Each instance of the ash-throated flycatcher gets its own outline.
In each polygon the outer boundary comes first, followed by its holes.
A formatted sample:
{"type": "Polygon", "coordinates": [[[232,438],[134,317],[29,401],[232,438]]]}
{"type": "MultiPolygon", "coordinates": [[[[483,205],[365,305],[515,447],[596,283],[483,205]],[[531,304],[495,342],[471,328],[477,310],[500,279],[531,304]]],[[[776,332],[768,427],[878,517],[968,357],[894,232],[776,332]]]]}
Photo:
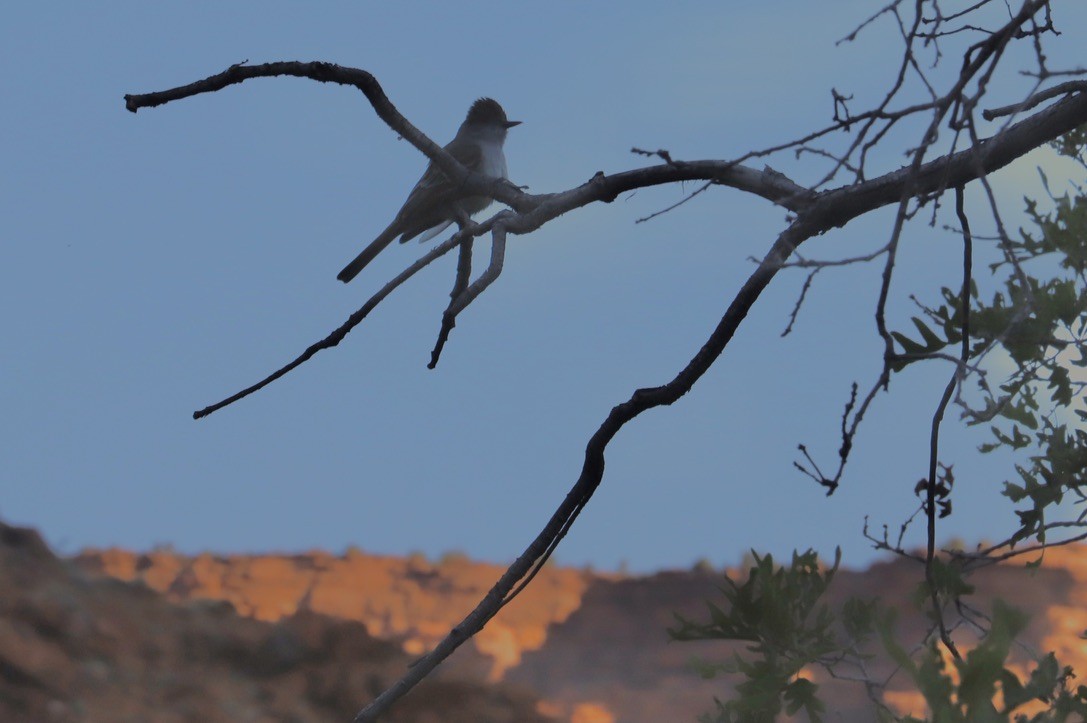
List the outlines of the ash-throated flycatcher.
{"type": "MultiPolygon", "coordinates": [[[[439,234],[455,221],[479,212],[493,202],[489,196],[462,196],[456,187],[435,164],[431,162],[391,224],[339,273],[337,278],[345,283],[349,282],[379,253],[399,236],[402,243],[422,234],[420,241],[426,241],[439,234]]],[[[469,170],[493,177],[507,179],[507,169],[503,146],[509,128],[518,125],[521,121],[509,121],[502,107],[493,99],[481,98],[474,102],[455,137],[444,149],[469,170]]]]}

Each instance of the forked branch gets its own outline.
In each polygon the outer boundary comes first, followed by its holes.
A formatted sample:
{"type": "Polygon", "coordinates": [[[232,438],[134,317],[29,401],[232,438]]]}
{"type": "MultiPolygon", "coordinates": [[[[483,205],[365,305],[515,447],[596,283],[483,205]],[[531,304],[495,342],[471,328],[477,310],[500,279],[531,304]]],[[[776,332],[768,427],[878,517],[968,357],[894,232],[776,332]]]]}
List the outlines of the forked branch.
{"type": "MultiPolygon", "coordinates": [[[[393,106],[374,77],[366,71],[320,62],[282,62],[259,65],[234,65],[221,73],[168,91],[125,95],[126,106],[131,112],[218,90],[252,79],[285,75],[351,86],[362,91],[380,118],[453,177],[462,178],[466,190],[485,193],[515,209],[503,219],[507,234],[528,234],[556,217],[595,202],[610,202],[623,193],[651,186],[697,180],[734,188],[764,198],[806,219],[820,234],[874,209],[900,200],[907,177],[919,195],[967,183],[977,177],[979,167],[985,173],[994,171],[1047,140],[1082,122],[1087,94],[1076,91],[1050,107],[1014,125],[994,139],[985,140],[968,149],[926,163],[915,169],[908,166],[865,182],[819,192],[809,191],[774,169],[759,170],[725,160],[674,161],[609,175],[598,173],[582,185],[554,194],[529,194],[504,181],[469,172],[407,120],[393,106]]],[[[336,345],[393,289],[430,262],[452,249],[463,236],[458,236],[432,250],[386,286],[326,338],[309,346],[303,353],[256,384],[193,414],[197,420],[253,393],[301,365],[319,351],[336,345]]],[[[494,219],[476,229],[489,229],[494,219]]]]}
{"type": "MultiPolygon", "coordinates": [[[[540,560],[561,538],[602,481],[606,447],[624,425],[649,409],[672,404],[686,394],[723,352],[754,303],[794,251],[804,240],[896,199],[907,179],[898,171],[857,187],[860,196],[853,196],[848,188],[823,194],[785,230],[731,302],[720,322],[695,356],[672,380],[661,386],[636,390],[628,401],[614,407],[588,443],[580,476],[548,523],[476,607],[445,639],[413,666],[403,678],[385,691],[355,717],[355,723],[372,722],[485,624],[508,602],[519,581],[534,571],[540,560]]],[[[1027,151],[1087,121],[1087,96],[1075,96],[1005,131],[1000,137],[987,140],[976,148],[936,160],[922,166],[913,182],[914,194],[930,192],[947,177],[960,178],[965,183],[980,173],[996,170],[1027,151]]]]}
{"type": "Polygon", "coordinates": [[[799,245],[811,237],[840,226],[879,207],[965,185],[1000,168],[1042,144],[1087,122],[1087,93],[1074,92],[1041,111],[964,150],[921,164],[913,164],[865,182],[817,192],[801,187],[776,171],[753,169],[731,161],[674,161],[611,175],[597,174],[584,184],[559,193],[535,195],[525,193],[506,183],[468,172],[398,113],[370,73],[323,63],[274,63],[260,66],[234,66],[215,76],[171,91],[126,97],[127,107],[132,111],[227,87],[250,78],[289,75],[354,86],[363,92],[381,118],[454,178],[463,179],[466,189],[487,194],[513,208],[476,227],[467,228],[440,244],[390,282],[326,339],[309,347],[302,355],[258,384],[195,415],[201,417],[256,390],[294,369],[321,349],[334,346],[385,297],[424,266],[473,236],[492,231],[499,258],[475,284],[465,287],[459,276],[448,311],[453,317],[497,276],[504,247],[498,237],[528,233],[568,211],[599,201],[610,202],[623,192],[648,186],[694,180],[729,186],[761,197],[792,211],[794,217],[729,304],[715,329],[685,367],[664,385],[636,390],[628,400],[614,407],[589,441],[579,478],[545,527],[467,617],[401,679],[356,716],[358,722],[374,720],[490,620],[511,599],[567,531],[603,479],[606,447],[625,424],[651,408],[672,404],[686,394],[722,354],[747,313],[799,245]]]}

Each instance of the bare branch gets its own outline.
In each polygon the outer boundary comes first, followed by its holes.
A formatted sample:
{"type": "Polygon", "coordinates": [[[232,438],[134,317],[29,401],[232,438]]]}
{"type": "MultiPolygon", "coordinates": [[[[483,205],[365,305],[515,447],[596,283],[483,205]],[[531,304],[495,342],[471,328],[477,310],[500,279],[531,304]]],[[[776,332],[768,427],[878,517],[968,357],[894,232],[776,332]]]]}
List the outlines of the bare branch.
{"type": "MultiPolygon", "coordinates": [[[[956,388],[962,383],[963,371],[961,367],[956,367],[948,382],[932,419],[930,437],[929,463],[928,478],[925,485],[926,494],[924,508],[927,520],[927,540],[925,573],[933,608],[933,614],[939,629],[942,642],[955,659],[961,659],[961,655],[950,637],[944,619],[934,570],[936,543],[937,498],[947,498],[951,489],[941,490],[937,475],[939,460],[939,434],[945,411],[956,388]]],[[[964,192],[962,186],[955,189],[956,212],[963,232],[963,278],[960,295],[963,326],[960,359],[963,366],[969,361],[969,326],[970,292],[972,281],[972,240],[969,221],[964,208],[964,192]]]]}
{"type": "Polygon", "coordinates": [[[636,224],[644,223],[657,217],[667,213],[683,205],[711,187],[712,182],[706,182],[698,187],[696,190],[686,195],[679,201],[667,207],[635,220],[636,224]]]}
{"type": "Polygon", "coordinates": [[[1068,81],[1031,95],[1027,100],[1021,102],[983,111],[982,116],[987,120],[993,120],[998,117],[1016,114],[1033,108],[1045,101],[1053,98],[1071,93],[1087,91],[1087,81],[1068,81]]]}
{"type": "Polygon", "coordinates": [[[455,323],[455,319],[449,318],[449,310],[456,301],[467,289],[470,279],[473,250],[471,239],[461,244],[459,253],[457,270],[453,289],[450,293],[450,303],[443,315],[443,320],[436,343],[431,355],[431,360],[427,367],[431,369],[436,367],[441,352],[455,323]]]}
{"type": "Polygon", "coordinates": [[[128,110],[135,113],[142,108],[151,108],[204,93],[214,92],[253,78],[284,76],[302,77],[324,83],[329,82],[356,87],[364,94],[378,116],[391,128],[439,166],[450,179],[463,184],[467,190],[476,190],[515,208],[522,207],[524,202],[521,191],[507,182],[471,172],[401,115],[388,98],[374,76],[366,71],[323,62],[284,61],[257,65],[235,64],[222,72],[199,81],[167,90],[143,94],[125,94],[124,99],[128,110]]]}
{"type": "MultiPolygon", "coordinates": [[[[825,260],[807,259],[798,253],[794,254],[794,259],[784,265],[788,268],[812,268],[818,270],[825,268],[832,267],[852,265],[871,261],[887,252],[889,246],[886,245],[869,253],[858,256],[839,259],[825,260]]],[[[749,256],[749,260],[757,262],[757,260],[749,256]]]]}
{"type": "MultiPolygon", "coordinates": [[[[432,353],[428,368],[434,369],[450,333],[456,322],[457,315],[462,311],[497,279],[503,267],[505,251],[506,233],[501,217],[494,223],[492,231],[491,257],[489,266],[475,282],[453,294],[449,305],[443,314],[443,320],[438,339],[432,353]]],[[[460,266],[458,272],[458,289],[462,279],[467,279],[467,272],[462,278],[460,266]]],[[[466,258],[462,255],[462,261],[466,258]]]]}
{"type": "MultiPolygon", "coordinates": [[[[921,2],[916,3],[912,25],[898,13],[903,0],[895,0],[858,29],[883,14],[893,14],[907,47],[894,87],[875,110],[851,117],[841,95],[841,114],[833,124],[802,139],[733,160],[676,161],[667,151],[642,152],[662,158],[663,164],[609,175],[598,173],[582,185],[558,193],[534,195],[522,192],[511,184],[470,173],[399,114],[369,72],[322,63],[275,63],[259,66],[236,65],[215,76],[174,90],[125,97],[130,111],[224,88],[250,78],[288,75],[353,86],[363,92],[380,118],[470,191],[487,194],[511,207],[478,226],[463,229],[397,276],[330,335],[262,382],[194,415],[199,418],[263,387],[306,361],[318,351],[335,345],[393,290],[433,260],[461,244],[459,271],[431,362],[435,363],[458,315],[501,273],[507,234],[525,234],[570,211],[595,202],[611,202],[621,194],[642,187],[697,180],[705,184],[696,194],[713,185],[727,186],[759,196],[790,211],[793,218],[735,296],[707,340],[682,370],[662,386],[637,389],[627,401],[614,407],[587,444],[581,475],[545,526],[467,617],[398,681],[357,715],[355,721],[373,721],[483,626],[530,581],[573,524],[603,479],[606,447],[625,425],[649,409],[674,403],[687,393],[724,351],[754,303],[803,242],[882,206],[898,204],[895,228],[887,245],[875,254],[887,254],[876,323],[886,346],[880,379],[858,404],[856,386],[842,418],[842,443],[838,473],[829,481],[808,458],[820,481],[832,491],[845,466],[856,430],[878,391],[886,386],[894,351],[883,317],[897,247],[905,221],[926,202],[938,199],[942,192],[981,179],[1045,142],[1087,122],[1087,93],[1073,88],[1053,104],[983,140],[975,135],[971,115],[1009,40],[1041,31],[1045,26],[1023,27],[1045,2],[1026,0],[1006,25],[967,51],[959,77],[947,94],[937,97],[913,54],[914,43],[937,44],[941,19],[927,36],[919,31],[921,2]],[[786,148],[803,148],[805,143],[856,124],[859,129],[845,154],[806,149],[835,159],[835,169],[810,189],[771,169],[758,170],[741,165],[744,160],[786,148]],[[900,119],[921,112],[932,112],[932,120],[905,167],[864,181],[864,158],[900,119]],[[945,119],[956,132],[954,150],[960,128],[969,127],[971,147],[925,162],[945,119]],[[470,239],[489,230],[493,232],[491,265],[470,285],[470,239]],[[890,110],[906,76],[917,74],[932,96],[926,103],[890,110]],[[855,182],[830,190],[821,190],[842,167],[854,173],[855,182]],[[975,96],[965,93],[969,83],[978,84],[975,96]]],[[[931,460],[937,456],[939,424],[951,393],[966,370],[959,365],[934,418],[931,460]]],[[[927,515],[933,515],[936,477],[930,466],[927,515]]],[[[939,630],[950,650],[954,650],[942,621],[939,630]]],[[[927,559],[930,568],[935,548],[930,542],[927,559]]]]}
{"type": "Polygon", "coordinates": [[[789,320],[786,328],[782,331],[781,336],[784,337],[790,334],[793,328],[803,304],[810,289],[815,276],[822,268],[817,267],[809,273],[804,282],[796,303],[789,316],[789,320]]]}
{"type": "Polygon", "coordinates": [[[384,692],[354,718],[356,723],[373,721],[416,684],[496,614],[518,582],[533,569],[533,563],[553,546],[558,535],[563,534],[603,480],[605,448],[623,426],[646,410],[673,403],[686,394],[721,354],[756,300],[776,274],[797,244],[810,236],[813,230],[798,220],[780,235],[760,265],[747,280],[704,345],[683,370],[664,386],[637,389],[628,401],[614,407],[588,443],[580,476],[546,526],[469,615],[429,653],[421,658],[404,677],[384,692]]]}
{"type": "Polygon", "coordinates": [[[193,413],[193,419],[201,419],[259,390],[293,370],[322,350],[336,346],[356,326],[394,290],[432,262],[459,245],[466,231],[462,231],[435,247],[386,284],[355,312],[339,327],[323,339],[311,345],[301,354],[293,360],[255,384],[221,401],[193,413]]]}
{"type": "MultiPolygon", "coordinates": [[[[1087,93],[1076,93],[1013,125],[991,138],[977,141],[971,148],[919,165],[913,173],[908,166],[868,181],[818,193],[809,192],[772,168],[761,171],[720,161],[697,161],[647,167],[607,176],[601,173],[580,186],[561,193],[534,196],[516,191],[532,210],[510,214],[502,221],[508,233],[524,234],[565,213],[597,201],[609,202],[620,194],[634,189],[685,180],[709,180],[757,195],[793,211],[817,234],[842,226],[858,216],[900,200],[908,183],[917,196],[944,187],[964,184],[1004,166],[1029,151],[1087,121],[1087,93]]],[[[438,246],[387,285],[327,338],[310,346],[301,356],[256,384],[216,404],[194,413],[197,420],[266,386],[311,358],[317,351],[337,345],[385,296],[432,260],[452,249],[461,239],[459,235],[438,246]]],[[[490,229],[494,218],[478,227],[479,234],[490,229]]]]}
{"type": "MultiPolygon", "coordinates": [[[[1016,541],[1010,539],[990,546],[973,553],[954,552],[955,556],[967,560],[967,565],[972,569],[994,565],[1019,556],[1037,553],[1042,553],[1049,548],[1063,546],[1087,540],[1087,532],[1083,532],[1077,535],[1060,540],[1047,540],[1043,543],[1035,545],[1016,547],[1016,541]],[[999,555],[994,555],[996,551],[1007,547],[1007,551],[999,555]]],[[[1047,533],[1053,530],[1067,528],[1083,529],[1087,527],[1087,523],[1081,522],[1059,522],[1046,524],[1042,529],[1047,533]]]]}

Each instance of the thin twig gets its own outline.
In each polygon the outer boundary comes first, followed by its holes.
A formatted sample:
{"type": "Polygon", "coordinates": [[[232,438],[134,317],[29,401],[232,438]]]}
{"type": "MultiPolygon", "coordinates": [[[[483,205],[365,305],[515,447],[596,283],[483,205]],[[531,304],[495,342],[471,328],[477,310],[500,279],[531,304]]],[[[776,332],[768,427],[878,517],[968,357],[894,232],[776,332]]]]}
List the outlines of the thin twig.
{"type": "Polygon", "coordinates": [[[477,280],[452,297],[449,305],[443,314],[443,320],[438,339],[433,350],[428,368],[435,369],[449,334],[456,324],[456,317],[498,278],[503,268],[506,239],[506,230],[502,220],[495,220],[492,230],[491,256],[489,265],[477,280]]]}
{"type": "MultiPolygon", "coordinates": [[[[323,339],[312,344],[303,352],[293,360],[258,382],[218,402],[193,413],[193,419],[200,419],[246,397],[282,377],[308,360],[321,350],[337,346],[353,328],[363,321],[390,293],[432,262],[459,245],[466,232],[462,231],[432,249],[386,284],[361,307],[349,316],[347,320],[323,339]]],[[[485,223],[478,228],[486,228],[485,223]]]]}
{"type": "MultiPolygon", "coordinates": [[[[937,490],[937,470],[939,462],[939,440],[940,430],[945,411],[955,389],[961,382],[963,375],[962,367],[956,367],[945,388],[931,422],[928,478],[926,486],[925,510],[927,521],[927,539],[925,573],[933,608],[933,614],[938,625],[942,642],[956,660],[961,660],[961,655],[949,634],[945,622],[934,570],[936,550],[937,490]]],[[[960,186],[955,189],[956,212],[962,229],[963,245],[963,277],[960,299],[963,321],[960,360],[965,366],[969,359],[969,325],[970,291],[972,283],[972,242],[969,221],[964,208],[964,189],[960,186]]]]}
{"type": "Polygon", "coordinates": [[[1087,91],[1087,81],[1067,81],[1034,94],[1026,100],[1021,102],[983,111],[982,116],[987,120],[993,120],[998,117],[1016,114],[1033,108],[1046,100],[1070,93],[1087,91]]]}
{"type": "Polygon", "coordinates": [[[661,386],[636,390],[627,402],[615,406],[587,444],[581,475],[547,524],[523,553],[507,570],[472,612],[443,639],[431,652],[420,658],[408,672],[355,716],[355,723],[373,722],[398,699],[414,686],[497,613],[519,582],[536,568],[535,563],[551,551],[590,499],[603,478],[605,449],[622,427],[646,410],[673,403],[686,394],[722,353],[750,309],[796,246],[812,235],[813,228],[799,219],[779,236],[759,267],[754,271],[734,298],[720,321],[704,345],[685,367],[670,382],[661,386]]]}
{"type": "Polygon", "coordinates": [[[789,320],[786,327],[779,336],[783,337],[788,336],[791,332],[797,319],[798,315],[816,274],[821,270],[821,267],[817,267],[810,272],[803,283],[802,288],[795,305],[789,316],[789,320]]]}
{"type": "Polygon", "coordinates": [[[706,182],[694,191],[687,195],[679,201],[667,207],[635,220],[635,224],[640,224],[667,213],[683,205],[708,189],[713,185],[712,182],[706,182]]]}

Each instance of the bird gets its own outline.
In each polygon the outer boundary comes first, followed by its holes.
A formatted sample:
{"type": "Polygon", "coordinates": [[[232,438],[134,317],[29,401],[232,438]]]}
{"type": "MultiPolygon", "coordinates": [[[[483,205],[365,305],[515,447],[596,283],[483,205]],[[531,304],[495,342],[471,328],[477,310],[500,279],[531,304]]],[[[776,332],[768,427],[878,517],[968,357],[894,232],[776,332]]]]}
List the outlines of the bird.
{"type": "MultiPolygon", "coordinates": [[[[357,274],[398,236],[401,243],[421,235],[420,242],[428,240],[439,234],[454,222],[480,212],[492,203],[492,199],[484,195],[464,196],[458,192],[458,185],[448,179],[432,160],[392,222],[339,273],[337,278],[344,283],[351,281],[357,274]]],[[[503,147],[508,130],[522,122],[508,120],[505,111],[498,102],[490,98],[479,98],[471,106],[455,137],[444,149],[467,169],[491,177],[507,179],[508,173],[503,147]]]]}

